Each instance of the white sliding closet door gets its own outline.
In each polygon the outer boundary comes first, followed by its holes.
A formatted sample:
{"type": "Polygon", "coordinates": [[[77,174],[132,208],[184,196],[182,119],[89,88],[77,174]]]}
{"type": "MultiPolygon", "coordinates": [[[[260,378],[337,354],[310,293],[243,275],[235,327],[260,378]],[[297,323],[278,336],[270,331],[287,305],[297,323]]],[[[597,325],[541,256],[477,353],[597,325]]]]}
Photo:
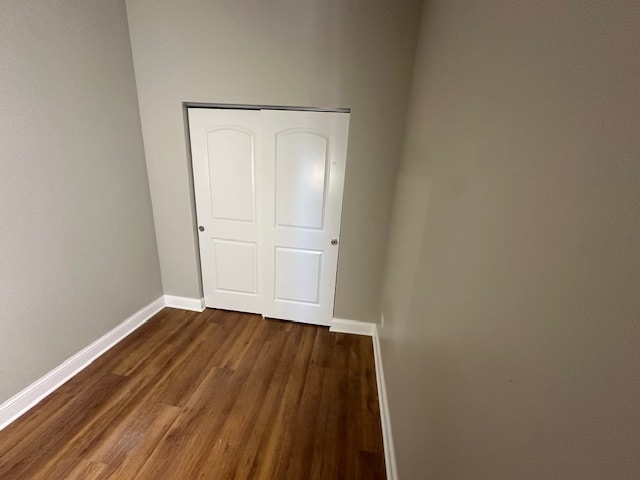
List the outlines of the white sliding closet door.
{"type": "Polygon", "coordinates": [[[262,186],[265,193],[261,247],[263,252],[263,281],[264,289],[263,314],[268,317],[325,325],[330,325],[333,314],[343,188],[346,156],[349,114],[341,113],[266,110],[262,112],[262,186]]]}
{"type": "Polygon", "coordinates": [[[329,326],[332,319],[339,243],[339,234],[346,155],[349,115],[345,113],[274,110],[234,110],[189,108],[189,116],[197,216],[200,229],[200,250],[205,303],[209,307],[259,313],[269,317],[329,326]]]}
{"type": "Polygon", "coordinates": [[[259,230],[260,208],[260,117],[260,111],[240,110],[194,109],[189,108],[189,121],[197,218],[199,229],[200,256],[205,305],[209,307],[255,313],[261,313],[259,230]]]}

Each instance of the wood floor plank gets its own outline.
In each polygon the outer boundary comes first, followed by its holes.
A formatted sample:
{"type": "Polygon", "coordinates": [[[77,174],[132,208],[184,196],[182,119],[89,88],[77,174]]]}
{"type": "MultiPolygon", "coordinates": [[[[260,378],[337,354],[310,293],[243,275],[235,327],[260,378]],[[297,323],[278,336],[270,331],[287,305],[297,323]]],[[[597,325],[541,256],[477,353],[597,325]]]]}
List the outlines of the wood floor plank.
{"type": "MultiPolygon", "coordinates": [[[[284,330],[281,325],[268,325],[268,340],[256,359],[251,361],[253,365],[247,378],[244,383],[243,392],[219,434],[219,438],[225,439],[224,443],[218,443],[219,448],[214,448],[209,452],[207,463],[214,478],[243,478],[255,460],[255,455],[261,439],[272,426],[275,407],[280,400],[294,360],[299,335],[287,325],[284,330]],[[253,452],[252,458],[246,457],[236,454],[228,455],[229,451],[238,452],[253,452]],[[255,398],[261,398],[262,402],[256,402],[255,398]]],[[[237,366],[242,369],[242,362],[237,366]]]]}
{"type": "Polygon", "coordinates": [[[185,348],[185,355],[181,365],[175,368],[160,382],[156,384],[152,399],[163,404],[180,407],[184,406],[210,369],[213,364],[212,355],[209,345],[223,344],[225,336],[229,335],[230,331],[210,322],[199,331],[192,344],[185,348]]]}
{"type": "MultiPolygon", "coordinates": [[[[114,375],[106,375],[101,377],[99,381],[85,390],[83,395],[73,398],[58,412],[51,412],[51,418],[34,428],[33,434],[28,437],[28,441],[23,441],[20,448],[14,448],[4,455],[0,461],[0,479],[11,479],[37,478],[56,457],[62,457],[65,447],[85,425],[90,424],[105,398],[110,398],[126,378],[114,375]]],[[[1,436],[10,435],[12,431],[3,431],[1,436]]],[[[67,458],[75,458],[75,455],[67,455],[67,458]]],[[[5,440],[10,442],[10,436],[5,440]]]]}
{"type": "Polygon", "coordinates": [[[255,452],[248,449],[243,454],[243,464],[247,465],[253,461],[251,468],[240,472],[237,479],[265,479],[278,478],[279,472],[285,472],[288,458],[283,452],[289,452],[292,446],[294,429],[293,422],[296,412],[300,405],[300,400],[304,387],[310,361],[311,353],[315,340],[316,328],[305,325],[298,325],[295,330],[301,334],[300,340],[296,339],[297,345],[289,376],[283,388],[281,400],[275,403],[270,411],[265,411],[271,423],[265,431],[255,452]]]}
{"type": "Polygon", "coordinates": [[[115,431],[91,455],[92,459],[107,466],[96,480],[105,480],[111,478],[134,478],[146,462],[181,411],[179,407],[169,406],[155,403],[130,418],[129,421],[121,424],[119,429],[115,431]]]}
{"type": "Polygon", "coordinates": [[[333,335],[332,365],[323,367],[324,372],[322,388],[320,399],[320,411],[324,413],[322,418],[319,417],[315,427],[316,434],[314,440],[314,445],[309,478],[328,478],[337,479],[350,478],[344,456],[339,452],[348,452],[347,436],[349,423],[347,413],[351,400],[348,396],[348,366],[349,348],[351,347],[350,336],[343,334],[333,335]],[[326,438],[333,438],[334,442],[326,442],[326,438]]]}
{"type": "MultiPolygon", "coordinates": [[[[214,353],[215,361],[221,367],[213,367],[185,406],[185,414],[179,416],[136,478],[165,478],[169,479],[190,478],[197,478],[197,472],[204,468],[208,455],[208,450],[218,442],[226,441],[216,437],[216,433],[221,429],[238,399],[246,377],[250,374],[250,369],[243,370],[240,375],[235,375],[235,371],[225,367],[231,363],[231,352],[237,349],[229,348],[214,353]],[[179,465],[170,460],[175,456],[181,456],[184,461],[179,465]],[[203,439],[207,439],[207,450],[202,448],[203,439]]],[[[236,346],[238,351],[243,352],[242,347],[265,327],[263,322],[259,322],[255,317],[247,317],[248,328],[238,330],[239,334],[226,344],[236,346]]],[[[253,353],[254,357],[263,345],[257,342],[253,353]]],[[[238,317],[234,313],[229,318],[238,317]]]]}
{"type": "Polygon", "coordinates": [[[188,321],[189,316],[181,311],[181,318],[173,319],[168,316],[163,318],[157,322],[158,327],[154,329],[146,336],[144,349],[136,348],[129,348],[124,355],[117,357],[117,363],[111,367],[112,373],[125,376],[129,375],[143,364],[149,357],[154,355],[155,351],[166,346],[166,344],[171,342],[174,337],[180,334],[182,323],[188,321]]]}
{"type": "Polygon", "coordinates": [[[65,440],[65,449],[50,458],[46,464],[40,467],[40,474],[45,478],[65,478],[67,471],[63,469],[70,457],[91,458],[91,452],[100,445],[112,437],[112,431],[118,429],[120,424],[127,421],[130,416],[138,415],[148,404],[148,398],[154,391],[156,385],[162,382],[172,369],[179,365],[180,360],[185,354],[185,349],[202,328],[202,320],[198,319],[186,323],[184,328],[172,331],[165,343],[157,346],[152,341],[154,355],[150,355],[126,376],[116,375],[123,380],[122,384],[98,405],[90,418],[81,425],[65,440]]]}
{"type": "Polygon", "coordinates": [[[146,479],[161,478],[169,480],[177,480],[183,478],[196,478],[202,466],[202,460],[206,455],[206,449],[210,448],[213,436],[220,428],[232,406],[234,400],[229,394],[234,372],[223,368],[214,368],[209,373],[186,406],[183,414],[179,416],[161,440],[140,471],[133,479],[146,479]]]}
{"type": "Polygon", "coordinates": [[[31,409],[29,413],[7,427],[0,434],[0,466],[2,461],[12,449],[22,448],[22,442],[27,442],[26,445],[30,445],[38,435],[38,429],[47,428],[45,420],[48,422],[52,422],[52,416],[63,414],[63,407],[69,403],[70,395],[58,392],[54,395],[50,395],[31,409]]]}
{"type": "Polygon", "coordinates": [[[326,419],[328,412],[326,403],[322,405],[322,391],[325,380],[327,368],[322,365],[328,365],[327,359],[333,349],[333,342],[328,340],[324,330],[318,329],[316,333],[300,402],[294,413],[292,420],[293,431],[289,451],[280,451],[281,459],[280,467],[276,473],[287,476],[282,478],[311,478],[309,475],[314,452],[315,438],[319,431],[318,426],[322,427],[326,419]]]}
{"type": "Polygon", "coordinates": [[[84,460],[80,460],[74,469],[68,474],[67,480],[98,480],[107,465],[92,462],[84,460]]]}
{"type": "Polygon", "coordinates": [[[265,319],[259,316],[209,309],[202,313],[165,309],[30,411],[0,433],[0,479],[5,480],[76,480],[235,479],[239,480],[336,479],[384,479],[384,461],[371,338],[330,333],[326,328],[265,319]]]}
{"type": "Polygon", "coordinates": [[[241,454],[231,456],[232,461],[228,463],[226,475],[237,480],[250,478],[251,471],[256,461],[256,454],[259,450],[261,441],[275,426],[278,400],[282,397],[286,384],[286,380],[290,375],[296,350],[300,337],[301,330],[296,330],[286,337],[282,350],[277,361],[277,365],[271,377],[268,372],[260,373],[258,370],[257,375],[264,375],[264,391],[262,403],[252,402],[254,412],[248,412],[244,427],[238,423],[222,431],[222,436],[237,437],[242,446],[236,449],[241,454]]]}

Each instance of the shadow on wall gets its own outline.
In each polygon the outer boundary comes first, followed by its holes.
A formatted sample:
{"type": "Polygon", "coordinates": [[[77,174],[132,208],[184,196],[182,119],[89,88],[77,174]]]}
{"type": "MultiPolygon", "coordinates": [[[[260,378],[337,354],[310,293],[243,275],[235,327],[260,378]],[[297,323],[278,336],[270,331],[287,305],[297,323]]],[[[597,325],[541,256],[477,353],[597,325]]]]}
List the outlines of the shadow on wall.
{"type": "MultiPolygon", "coordinates": [[[[465,183],[462,177],[446,182],[435,182],[441,188],[434,188],[434,182],[421,172],[413,171],[410,175],[406,172],[399,174],[390,249],[397,254],[394,262],[387,265],[385,292],[383,307],[387,327],[381,331],[381,340],[386,348],[385,369],[402,372],[405,379],[415,379],[398,383],[388,379],[391,410],[403,409],[403,416],[394,416],[394,430],[405,431],[419,425],[430,433],[419,442],[399,445],[396,441],[396,454],[405,467],[426,455],[439,457],[444,464],[458,461],[455,440],[449,429],[451,416],[456,414],[451,402],[462,395],[460,369],[456,354],[445,342],[437,342],[439,325],[429,312],[448,296],[443,293],[455,288],[455,280],[448,274],[446,264],[453,226],[452,222],[460,205],[460,197],[465,192],[465,183]],[[425,382],[438,387],[425,389],[425,382]],[[436,234],[428,235],[429,230],[438,228],[436,234]]],[[[438,479],[441,473],[432,468],[428,474],[438,479]]],[[[419,469],[419,463],[408,470],[419,469]]]]}

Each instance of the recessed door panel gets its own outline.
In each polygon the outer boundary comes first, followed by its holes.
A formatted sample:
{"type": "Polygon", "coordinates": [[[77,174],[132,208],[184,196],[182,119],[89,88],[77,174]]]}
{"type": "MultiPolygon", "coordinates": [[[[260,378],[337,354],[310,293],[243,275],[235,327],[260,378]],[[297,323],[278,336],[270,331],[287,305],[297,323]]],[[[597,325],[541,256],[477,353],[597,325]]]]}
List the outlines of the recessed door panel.
{"type": "Polygon", "coordinates": [[[276,135],[276,179],[275,183],[276,195],[276,222],[277,226],[319,229],[323,228],[326,187],[327,161],[327,138],[314,132],[300,131],[286,131],[276,135]]]}
{"type": "Polygon", "coordinates": [[[214,260],[215,272],[215,287],[216,291],[228,292],[232,293],[257,295],[257,280],[256,276],[257,266],[257,246],[255,242],[243,242],[231,240],[213,239],[214,260]]]}
{"type": "Polygon", "coordinates": [[[275,300],[280,301],[291,301],[318,305],[320,301],[320,291],[322,267],[322,251],[276,247],[275,252],[275,300]]]}
{"type": "Polygon", "coordinates": [[[207,149],[206,156],[208,163],[209,191],[212,217],[216,219],[224,219],[251,222],[255,221],[255,193],[254,146],[255,142],[254,135],[250,132],[229,127],[216,129],[207,133],[207,149]]]}

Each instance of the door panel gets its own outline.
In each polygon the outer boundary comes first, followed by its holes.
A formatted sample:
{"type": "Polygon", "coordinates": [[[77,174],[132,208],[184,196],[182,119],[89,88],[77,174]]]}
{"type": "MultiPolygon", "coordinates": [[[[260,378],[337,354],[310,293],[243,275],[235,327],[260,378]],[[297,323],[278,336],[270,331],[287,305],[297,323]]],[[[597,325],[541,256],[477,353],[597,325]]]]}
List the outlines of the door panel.
{"type": "Polygon", "coordinates": [[[340,113],[276,111],[264,110],[261,118],[262,152],[262,189],[266,192],[275,192],[275,202],[264,202],[261,247],[263,254],[263,315],[270,317],[324,325],[329,325],[332,319],[339,244],[332,245],[332,239],[339,239],[341,210],[346,154],[349,115],[340,113]]]}
{"type": "Polygon", "coordinates": [[[279,301],[300,302],[319,306],[322,266],[322,251],[275,247],[275,300],[279,301]]]}
{"type": "Polygon", "coordinates": [[[257,244],[253,242],[244,242],[229,240],[213,239],[216,290],[236,293],[257,295],[257,244]]]}
{"type": "Polygon", "coordinates": [[[199,239],[203,288],[206,306],[210,307],[256,313],[261,313],[260,282],[259,216],[260,210],[259,198],[260,186],[256,180],[260,174],[260,116],[258,111],[246,111],[203,109],[188,109],[189,118],[197,218],[198,224],[204,231],[199,232],[199,239]]]}
{"type": "Polygon", "coordinates": [[[207,134],[207,148],[206,155],[209,174],[209,189],[211,205],[211,213],[213,218],[253,222],[255,218],[255,138],[252,132],[229,128],[210,130],[207,134]]]}
{"type": "Polygon", "coordinates": [[[327,138],[314,132],[298,131],[288,131],[278,134],[275,140],[275,151],[276,174],[275,182],[276,196],[276,221],[278,226],[323,229],[328,152],[327,147],[327,138]]]}

